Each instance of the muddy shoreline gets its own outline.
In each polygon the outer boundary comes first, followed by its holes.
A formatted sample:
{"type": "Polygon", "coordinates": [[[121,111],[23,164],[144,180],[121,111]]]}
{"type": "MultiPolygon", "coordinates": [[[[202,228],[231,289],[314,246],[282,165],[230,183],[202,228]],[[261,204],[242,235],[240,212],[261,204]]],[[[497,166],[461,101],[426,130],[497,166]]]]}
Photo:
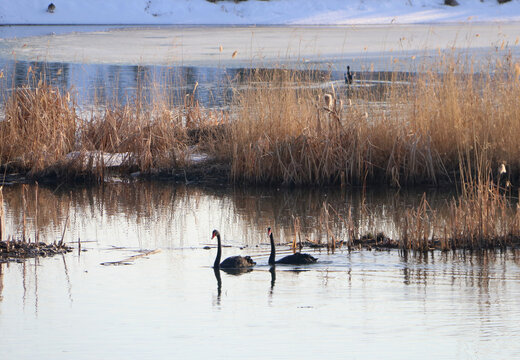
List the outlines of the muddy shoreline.
{"type": "Polygon", "coordinates": [[[163,170],[159,169],[150,171],[146,173],[126,168],[119,169],[115,168],[110,169],[106,169],[102,178],[90,173],[80,174],[75,173],[72,177],[67,176],[62,173],[53,173],[51,170],[49,174],[41,175],[32,175],[28,173],[13,172],[11,173],[4,171],[0,176],[0,186],[6,186],[20,184],[37,184],[55,185],[66,184],[70,186],[96,184],[113,179],[121,179],[127,181],[139,180],[156,181],[166,181],[173,182],[177,184],[212,186],[227,186],[232,184],[232,180],[230,176],[230,165],[225,163],[220,163],[212,162],[174,169],[163,170]]]}
{"type": "Polygon", "coordinates": [[[0,241],[0,263],[2,263],[25,260],[29,258],[42,257],[49,257],[61,254],[72,252],[73,248],[63,243],[55,243],[49,244],[42,242],[29,242],[18,240],[0,241]]]}
{"type": "MultiPolygon", "coordinates": [[[[443,251],[441,252],[459,251],[516,250],[520,248],[520,237],[510,235],[493,239],[497,245],[493,247],[487,247],[477,248],[449,246],[445,249],[441,240],[436,239],[432,239],[428,241],[426,246],[422,249],[415,249],[402,246],[403,241],[390,238],[381,233],[375,236],[371,234],[366,234],[359,238],[354,239],[350,241],[341,240],[336,242],[333,247],[332,243],[316,243],[308,241],[303,242],[301,246],[297,246],[300,252],[306,248],[334,250],[347,248],[350,251],[361,250],[376,251],[395,250],[420,252],[443,251]]],[[[453,239],[448,239],[447,243],[453,243],[453,239]]]]}

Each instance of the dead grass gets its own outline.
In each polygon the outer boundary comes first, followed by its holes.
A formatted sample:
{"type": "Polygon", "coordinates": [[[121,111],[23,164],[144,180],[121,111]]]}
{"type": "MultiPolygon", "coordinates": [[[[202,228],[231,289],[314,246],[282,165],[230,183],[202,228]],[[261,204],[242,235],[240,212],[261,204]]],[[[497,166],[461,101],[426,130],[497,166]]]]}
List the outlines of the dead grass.
{"type": "Polygon", "coordinates": [[[127,155],[119,171],[139,171],[146,173],[171,172],[183,166],[187,149],[194,146],[230,167],[230,177],[238,183],[301,185],[339,185],[390,184],[396,186],[420,184],[471,183],[484,166],[496,167],[504,163],[511,183],[519,180],[520,152],[517,141],[520,136],[520,66],[507,56],[476,70],[471,63],[452,57],[438,57],[436,67],[399,79],[392,75],[388,86],[374,90],[363,85],[363,81],[348,89],[321,89],[309,86],[312,74],[281,69],[270,71],[252,71],[245,75],[249,80],[244,90],[236,91],[230,111],[201,109],[193,94],[186,95],[184,104],[174,106],[166,90],[157,90],[146,98],[140,91],[124,104],[117,103],[103,104],[101,111],[94,111],[88,116],[80,116],[73,94],[63,93],[33,76],[32,85],[16,89],[5,101],[5,120],[0,122],[0,160],[4,170],[22,172],[35,177],[53,174],[60,176],[92,175],[98,179],[103,177],[105,165],[88,158],[93,152],[122,153],[127,155]],[[72,151],[83,156],[74,158],[66,157],[72,151]]]}
{"type": "Polygon", "coordinates": [[[19,171],[27,171],[31,174],[38,174],[61,159],[68,153],[74,149],[75,141],[77,116],[69,93],[63,94],[58,90],[41,81],[33,88],[26,85],[15,90],[5,105],[5,120],[0,122],[0,158],[3,165],[19,171]]]}
{"type": "Polygon", "coordinates": [[[117,166],[120,171],[140,171],[145,174],[165,172],[170,172],[185,165],[185,154],[190,142],[190,131],[199,131],[197,141],[202,141],[211,135],[211,130],[220,122],[218,118],[224,116],[222,112],[207,111],[201,108],[194,98],[193,94],[186,96],[184,106],[174,106],[164,94],[158,93],[148,101],[139,93],[124,104],[117,103],[103,104],[100,110],[94,110],[88,115],[79,117],[80,112],[70,92],[63,93],[48,84],[42,79],[37,82],[32,74],[27,85],[16,89],[5,101],[5,121],[0,121],[0,162],[5,172],[20,172],[34,178],[54,176],[63,179],[91,178],[101,180],[108,165],[103,162],[105,153],[122,154],[123,162],[117,166]]]}
{"type": "Polygon", "coordinates": [[[93,114],[91,118],[82,124],[80,142],[82,150],[91,151],[97,150],[110,153],[129,153],[126,166],[132,166],[142,171],[149,172],[155,169],[176,168],[176,154],[182,152],[186,139],[185,129],[177,116],[165,108],[154,103],[155,108],[138,111],[133,104],[125,104],[105,109],[102,114],[93,114]]]}
{"type": "MultiPolygon", "coordinates": [[[[484,162],[491,164],[505,163],[509,168],[520,169],[520,149],[515,145],[520,132],[520,82],[516,73],[518,66],[507,57],[504,63],[498,62],[478,72],[463,72],[469,65],[452,58],[442,58],[437,68],[407,79],[408,84],[396,83],[389,86],[380,99],[364,90],[338,93],[332,88],[326,93],[305,87],[305,81],[294,72],[282,71],[252,76],[250,87],[235,97],[236,121],[232,121],[232,135],[225,152],[232,162],[232,174],[235,180],[257,183],[308,185],[341,184],[389,183],[397,186],[421,183],[437,184],[459,180],[462,169],[473,174],[478,171],[478,164],[464,160],[485,154],[484,162]]],[[[514,169],[510,175],[518,177],[518,171],[514,169]]]]}

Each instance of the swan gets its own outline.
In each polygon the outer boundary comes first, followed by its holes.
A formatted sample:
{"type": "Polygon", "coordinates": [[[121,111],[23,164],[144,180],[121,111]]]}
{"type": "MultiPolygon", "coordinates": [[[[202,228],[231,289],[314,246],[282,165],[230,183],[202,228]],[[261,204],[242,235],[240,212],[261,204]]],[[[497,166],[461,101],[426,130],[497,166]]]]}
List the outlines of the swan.
{"type": "Polygon", "coordinates": [[[214,265],[214,269],[225,268],[229,269],[233,269],[248,268],[256,265],[256,264],[249,255],[244,257],[240,256],[234,256],[226,258],[224,261],[220,262],[221,258],[222,250],[220,233],[216,230],[213,230],[212,239],[217,237],[218,245],[217,255],[215,259],[214,265]]]}
{"type": "Polygon", "coordinates": [[[299,252],[291,255],[286,256],[279,260],[275,262],[275,246],[273,234],[269,226],[267,230],[268,232],[268,236],[270,237],[271,251],[269,259],[269,265],[278,264],[285,264],[300,265],[311,264],[317,262],[317,259],[312,256],[308,254],[303,254],[299,252]]]}

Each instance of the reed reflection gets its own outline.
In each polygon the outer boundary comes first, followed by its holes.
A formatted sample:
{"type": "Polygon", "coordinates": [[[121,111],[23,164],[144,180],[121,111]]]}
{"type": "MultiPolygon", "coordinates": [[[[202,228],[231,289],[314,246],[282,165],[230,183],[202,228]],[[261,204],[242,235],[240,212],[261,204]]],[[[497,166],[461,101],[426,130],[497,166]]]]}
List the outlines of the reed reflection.
{"type": "Polygon", "coordinates": [[[67,264],[65,255],[63,254],[61,254],[61,255],[63,262],[64,272],[67,285],[67,290],[69,299],[71,304],[72,304],[73,300],[72,293],[72,284],[70,279],[69,272],[67,264]]]}
{"type": "MultiPolygon", "coordinates": [[[[326,245],[333,233],[334,239],[346,241],[370,233],[375,234],[381,232],[392,238],[398,238],[403,225],[401,216],[406,209],[418,205],[423,192],[403,191],[398,193],[381,190],[368,191],[363,194],[357,191],[343,191],[336,189],[314,189],[282,190],[259,188],[199,188],[163,182],[136,181],[132,182],[109,183],[96,187],[55,188],[29,185],[25,194],[21,185],[4,187],[4,202],[8,209],[7,232],[18,238],[24,230],[31,234],[40,233],[43,239],[60,238],[68,218],[69,224],[65,233],[66,242],[97,240],[101,228],[115,227],[123,235],[115,238],[119,245],[142,246],[146,248],[198,246],[207,232],[217,226],[236,245],[254,246],[264,242],[266,227],[271,226],[277,230],[277,241],[282,244],[293,242],[295,238],[318,245],[326,245]]],[[[428,193],[429,205],[442,215],[446,204],[444,200],[452,194],[433,191],[428,193]]],[[[438,220],[441,225],[444,218],[439,215],[438,220]]]]}
{"type": "MultiPolygon", "coordinates": [[[[103,245],[107,244],[130,247],[149,248],[173,248],[200,247],[207,237],[207,233],[214,227],[222,228],[229,246],[254,248],[265,243],[265,229],[269,226],[275,227],[277,232],[277,242],[286,248],[281,251],[291,251],[288,246],[298,238],[308,245],[325,245],[333,233],[335,239],[344,240],[364,234],[382,231],[390,237],[393,233],[398,239],[402,222],[400,215],[408,208],[420,202],[423,193],[413,191],[396,193],[384,191],[367,192],[364,196],[360,192],[330,189],[292,190],[276,190],[256,188],[199,188],[164,182],[137,181],[125,183],[108,183],[98,187],[53,188],[42,186],[25,186],[20,185],[4,186],[4,202],[6,209],[6,232],[16,238],[23,238],[24,233],[31,242],[38,232],[42,241],[54,241],[61,238],[65,228],[65,241],[74,243],[96,241],[103,245]],[[329,211],[329,217],[322,216],[324,202],[338,214],[329,211]],[[294,219],[299,219],[297,228],[294,219]]],[[[471,270],[480,266],[481,276],[486,276],[485,267],[494,262],[497,256],[507,256],[489,252],[478,256],[467,252],[443,253],[401,252],[403,264],[414,263],[413,267],[404,267],[403,271],[420,273],[419,263],[425,270],[446,258],[445,262],[468,262],[471,270]]],[[[438,211],[439,224],[450,214],[443,211],[448,194],[435,191],[429,195],[429,205],[438,211]]],[[[518,251],[507,252],[510,259],[518,263],[518,251]]],[[[428,280],[429,274],[422,274],[424,281],[428,280]]]]}
{"type": "Polygon", "coordinates": [[[500,288],[506,288],[508,279],[520,279],[520,271],[512,271],[508,265],[514,263],[518,267],[518,250],[502,251],[491,250],[481,251],[472,251],[459,250],[450,252],[438,252],[434,251],[426,253],[418,252],[399,252],[402,264],[401,274],[405,285],[424,286],[433,285],[439,282],[448,282],[451,287],[473,289],[481,295],[487,295],[498,292],[500,288]]]}

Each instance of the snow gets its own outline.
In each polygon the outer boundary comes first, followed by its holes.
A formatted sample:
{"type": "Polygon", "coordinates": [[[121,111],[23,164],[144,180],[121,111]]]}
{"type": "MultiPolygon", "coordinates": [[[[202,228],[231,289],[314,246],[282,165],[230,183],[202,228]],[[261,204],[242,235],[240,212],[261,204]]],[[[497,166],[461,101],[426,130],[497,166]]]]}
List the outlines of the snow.
{"type": "Polygon", "coordinates": [[[66,155],[66,160],[72,163],[81,161],[82,168],[94,167],[93,168],[103,167],[107,168],[114,167],[119,167],[123,165],[128,162],[131,158],[132,154],[128,152],[124,153],[110,153],[99,151],[82,152],[78,151],[74,151],[66,155]]]}
{"type": "Polygon", "coordinates": [[[472,49],[474,53],[488,54],[490,50],[505,47],[516,55],[519,51],[520,17],[520,0],[513,0],[500,6],[496,0],[459,0],[460,6],[452,7],[443,5],[444,0],[274,0],[266,1],[252,0],[236,3],[229,1],[213,3],[203,0],[52,0],[56,7],[53,13],[46,12],[50,0],[0,0],[0,24],[37,24],[46,26],[0,26],[0,58],[30,61],[43,60],[50,62],[87,63],[131,65],[172,65],[218,67],[270,66],[297,61],[314,63],[324,67],[332,61],[341,64],[370,61],[376,68],[386,66],[388,56],[414,57],[423,52],[449,48],[472,49]],[[139,25],[185,25],[181,26],[143,26],[139,25]]]}
{"type": "Polygon", "coordinates": [[[287,25],[334,25],[357,24],[406,24],[429,23],[515,21],[520,21],[520,0],[516,0],[500,5],[494,0],[458,0],[460,6],[452,7],[443,5],[443,0],[274,0],[266,1],[252,0],[236,3],[229,1],[213,3],[203,0],[52,0],[56,7],[54,13],[46,12],[51,0],[0,0],[0,24],[6,25],[11,24],[90,24],[141,25],[145,24],[162,25],[166,24],[247,25],[253,24],[264,25],[282,24],[287,25]]]}
{"type": "MultiPolygon", "coordinates": [[[[111,153],[100,151],[87,151],[85,152],[76,151],[66,154],[66,160],[71,163],[80,163],[84,170],[90,167],[95,168],[101,167],[108,168],[120,167],[122,166],[131,164],[133,154],[129,152],[119,153],[111,153]]],[[[204,163],[213,160],[213,158],[207,154],[198,151],[197,147],[193,146],[188,149],[186,154],[184,154],[183,160],[186,164],[191,165],[204,163]]]]}

